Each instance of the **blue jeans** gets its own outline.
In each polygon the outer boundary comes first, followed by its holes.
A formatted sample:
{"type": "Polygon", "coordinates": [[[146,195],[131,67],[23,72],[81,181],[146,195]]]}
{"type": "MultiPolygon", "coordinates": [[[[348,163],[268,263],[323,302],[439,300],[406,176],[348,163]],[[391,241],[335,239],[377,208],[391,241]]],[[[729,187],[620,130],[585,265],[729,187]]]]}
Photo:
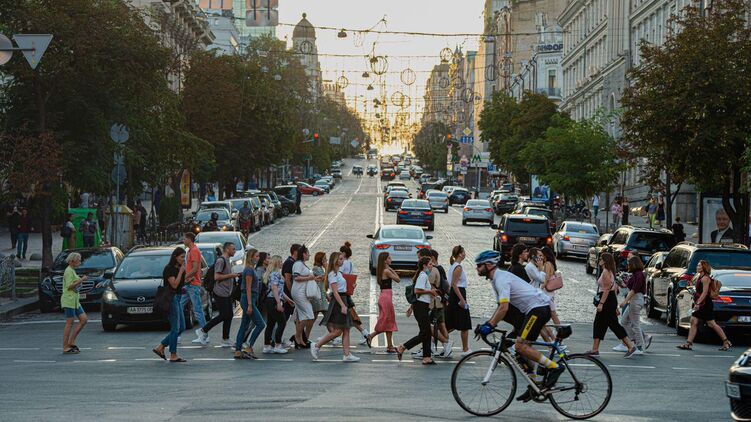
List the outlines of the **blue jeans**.
{"type": "Polygon", "coordinates": [[[171,329],[167,335],[161,342],[162,345],[169,347],[169,351],[171,354],[175,354],[177,350],[177,341],[180,334],[185,328],[185,320],[182,303],[182,297],[186,295],[176,294],[173,298],[170,309],[169,316],[170,327],[171,329]]]}
{"type": "Polygon", "coordinates": [[[29,233],[23,233],[19,232],[17,235],[16,247],[17,251],[16,255],[18,259],[27,257],[26,256],[28,245],[28,241],[29,233]]]}
{"type": "Polygon", "coordinates": [[[206,325],[206,321],[202,306],[201,293],[201,286],[191,285],[186,285],[185,287],[187,294],[181,295],[181,307],[182,309],[189,299],[191,301],[193,313],[200,327],[202,328],[206,325]]]}
{"type": "Polygon", "coordinates": [[[258,293],[252,293],[251,301],[250,305],[247,299],[247,295],[243,292],[240,299],[240,304],[243,312],[242,315],[241,324],[236,339],[235,349],[239,352],[242,348],[242,344],[249,334],[251,335],[248,343],[251,349],[258,337],[264,329],[266,324],[257,305],[258,293]],[[247,312],[250,306],[252,306],[252,316],[248,316],[247,312]],[[252,322],[252,334],[250,332],[252,322]]]}

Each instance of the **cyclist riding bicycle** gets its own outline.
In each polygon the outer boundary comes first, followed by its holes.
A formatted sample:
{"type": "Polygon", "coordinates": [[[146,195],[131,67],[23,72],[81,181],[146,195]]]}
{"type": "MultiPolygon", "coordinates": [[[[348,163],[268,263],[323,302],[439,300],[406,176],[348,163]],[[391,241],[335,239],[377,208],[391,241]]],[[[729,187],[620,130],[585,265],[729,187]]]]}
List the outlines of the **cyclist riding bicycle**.
{"type": "Polygon", "coordinates": [[[243,207],[239,210],[238,215],[238,220],[241,231],[247,235],[250,229],[251,223],[252,210],[250,209],[248,200],[243,202],[243,207]]]}
{"type": "MultiPolygon", "coordinates": [[[[514,326],[522,331],[516,336],[515,352],[532,362],[536,362],[548,370],[548,375],[544,387],[552,387],[565,369],[527,344],[539,338],[540,332],[551,318],[550,301],[549,297],[517,276],[498,268],[500,253],[496,251],[487,250],[480,253],[475,260],[478,275],[483,276],[492,281],[492,285],[495,292],[498,305],[496,310],[491,318],[477,329],[484,335],[489,335],[501,320],[511,319],[514,326]],[[518,325],[518,318],[507,318],[513,314],[523,314],[523,322],[518,325]]],[[[529,401],[532,397],[530,390],[516,399],[522,401],[529,401]]]]}

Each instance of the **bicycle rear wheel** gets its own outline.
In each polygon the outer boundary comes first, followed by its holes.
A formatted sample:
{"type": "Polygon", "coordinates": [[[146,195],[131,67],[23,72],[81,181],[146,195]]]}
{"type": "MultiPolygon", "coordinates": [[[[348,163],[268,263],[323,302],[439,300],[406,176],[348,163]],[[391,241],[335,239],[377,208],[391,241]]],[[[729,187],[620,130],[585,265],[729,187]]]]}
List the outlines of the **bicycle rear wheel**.
{"type": "Polygon", "coordinates": [[[466,411],[477,416],[491,416],[501,412],[512,402],[516,388],[516,378],[514,370],[502,355],[497,362],[491,351],[478,351],[467,356],[460,360],[452,372],[451,385],[452,393],[457,403],[466,411]],[[483,381],[492,365],[494,369],[487,383],[483,385],[483,381]]]}
{"type": "MultiPolygon", "coordinates": [[[[570,369],[563,372],[549,395],[549,399],[553,407],[564,416],[574,419],[587,419],[595,416],[604,410],[608,405],[612,392],[612,381],[609,372],[604,364],[597,359],[590,356],[575,354],[566,357],[566,362],[570,369]],[[575,381],[570,371],[574,373],[578,382],[575,381]]],[[[564,363],[560,360],[559,365],[564,363]]]]}

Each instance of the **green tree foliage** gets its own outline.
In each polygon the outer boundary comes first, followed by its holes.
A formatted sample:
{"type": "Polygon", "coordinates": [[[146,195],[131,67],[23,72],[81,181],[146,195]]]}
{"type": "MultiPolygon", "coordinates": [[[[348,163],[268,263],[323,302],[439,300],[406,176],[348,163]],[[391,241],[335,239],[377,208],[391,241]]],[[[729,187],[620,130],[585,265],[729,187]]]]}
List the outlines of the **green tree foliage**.
{"type": "Polygon", "coordinates": [[[519,158],[527,163],[529,172],[537,175],[541,183],[550,185],[552,191],[563,194],[568,198],[589,198],[596,192],[612,190],[616,185],[623,166],[617,158],[615,141],[609,136],[600,123],[594,120],[576,122],[558,114],[554,119],[552,126],[547,129],[542,138],[527,143],[519,154],[519,158]]]}
{"type": "MultiPolygon", "coordinates": [[[[625,91],[622,103],[626,110],[622,119],[625,139],[637,155],[647,157],[652,174],[663,170],[675,181],[689,181],[705,192],[722,192],[724,206],[735,227],[745,227],[748,209],[742,194],[742,175],[748,163],[749,139],[751,128],[751,30],[745,18],[749,10],[742,0],[716,0],[712,9],[705,12],[693,7],[686,8],[684,13],[670,21],[678,30],[669,34],[663,46],[641,45],[642,64],[631,71],[632,86],[625,91]]],[[[746,230],[735,230],[737,241],[742,241],[746,230]]]]}
{"type": "Polygon", "coordinates": [[[436,171],[441,172],[445,172],[447,167],[448,144],[452,149],[452,154],[456,155],[458,151],[458,145],[454,142],[448,142],[447,136],[451,131],[449,127],[443,122],[431,122],[419,129],[412,142],[415,155],[419,160],[423,168],[428,171],[432,172],[436,171]]]}

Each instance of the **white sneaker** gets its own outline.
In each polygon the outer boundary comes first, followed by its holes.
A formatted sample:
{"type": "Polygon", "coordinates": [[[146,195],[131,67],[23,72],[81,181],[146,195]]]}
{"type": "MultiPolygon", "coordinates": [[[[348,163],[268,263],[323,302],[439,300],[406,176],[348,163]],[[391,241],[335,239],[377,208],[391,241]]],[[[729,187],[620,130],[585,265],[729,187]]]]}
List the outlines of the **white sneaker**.
{"type": "Polygon", "coordinates": [[[340,346],[342,345],[342,341],[341,337],[336,337],[331,343],[332,346],[340,346]]]}
{"type": "Polygon", "coordinates": [[[363,336],[362,340],[360,340],[359,344],[362,345],[366,345],[367,343],[367,338],[369,334],[368,330],[363,330],[362,334],[363,336]]]}
{"type": "Polygon", "coordinates": [[[345,355],[342,360],[344,361],[342,362],[356,362],[360,361],[360,358],[355,356],[354,354],[350,353],[349,355],[345,355]]]}
{"type": "Polygon", "coordinates": [[[627,352],[628,350],[628,348],[622,343],[612,348],[613,351],[620,352],[627,352]]]}
{"type": "Polygon", "coordinates": [[[204,333],[203,333],[201,328],[199,328],[194,331],[194,332],[196,335],[196,339],[193,340],[192,343],[196,343],[205,344],[203,339],[204,337],[204,333]]]}
{"type": "Polygon", "coordinates": [[[411,352],[411,353],[413,356],[420,355],[421,357],[422,353],[422,348],[416,350],[411,352]]]}
{"type": "Polygon", "coordinates": [[[315,342],[310,346],[310,353],[314,360],[318,360],[319,356],[320,348],[317,347],[315,342]]]}
{"type": "Polygon", "coordinates": [[[177,343],[180,344],[181,344],[181,338],[182,337],[178,336],[177,343]]]}
{"type": "Polygon", "coordinates": [[[262,353],[267,354],[275,353],[273,352],[274,348],[272,346],[268,345],[264,345],[262,352],[262,353]]]}
{"type": "Polygon", "coordinates": [[[472,349],[468,349],[468,350],[461,353],[460,356],[464,357],[472,353],[473,353],[472,349]]]}
{"type": "Polygon", "coordinates": [[[224,340],[220,343],[220,347],[225,348],[227,348],[234,347],[234,343],[233,343],[229,340],[224,340]]]}
{"type": "Polygon", "coordinates": [[[290,342],[286,340],[285,339],[282,343],[281,347],[285,349],[291,349],[293,346],[294,345],[290,342]]]}
{"type": "Polygon", "coordinates": [[[449,340],[448,342],[444,344],[443,351],[441,355],[444,358],[449,358],[452,353],[452,347],[454,343],[453,341],[449,340]]]}
{"type": "Polygon", "coordinates": [[[273,353],[278,354],[284,354],[288,353],[288,350],[286,348],[277,346],[273,349],[273,353]]]}

